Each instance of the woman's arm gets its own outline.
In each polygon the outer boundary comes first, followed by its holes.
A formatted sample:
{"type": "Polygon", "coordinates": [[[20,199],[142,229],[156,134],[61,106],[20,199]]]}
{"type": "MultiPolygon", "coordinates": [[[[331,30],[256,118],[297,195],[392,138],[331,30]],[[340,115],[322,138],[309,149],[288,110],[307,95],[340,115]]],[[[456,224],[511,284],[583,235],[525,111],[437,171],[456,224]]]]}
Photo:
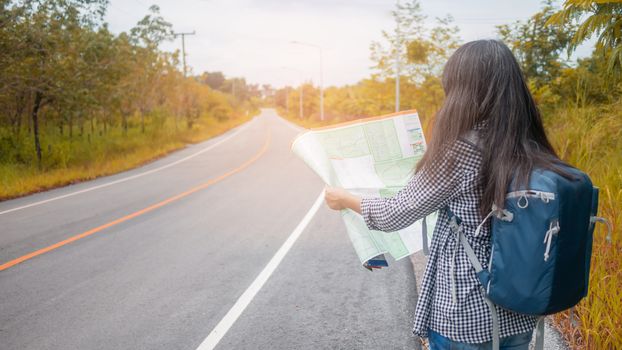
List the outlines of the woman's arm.
{"type": "Polygon", "coordinates": [[[391,198],[364,198],[354,195],[343,189],[327,187],[326,192],[326,201],[329,207],[336,210],[348,208],[360,213],[364,218],[368,228],[387,232],[396,231],[409,226],[418,220],[445,206],[461,193],[464,173],[459,157],[463,157],[464,153],[461,145],[455,145],[443,157],[433,163],[431,168],[425,168],[416,173],[404,188],[391,198]]]}
{"type": "Polygon", "coordinates": [[[361,214],[361,197],[353,194],[341,188],[327,186],[325,189],[325,199],[327,204],[330,208],[335,210],[350,209],[360,214],[361,214]]]}

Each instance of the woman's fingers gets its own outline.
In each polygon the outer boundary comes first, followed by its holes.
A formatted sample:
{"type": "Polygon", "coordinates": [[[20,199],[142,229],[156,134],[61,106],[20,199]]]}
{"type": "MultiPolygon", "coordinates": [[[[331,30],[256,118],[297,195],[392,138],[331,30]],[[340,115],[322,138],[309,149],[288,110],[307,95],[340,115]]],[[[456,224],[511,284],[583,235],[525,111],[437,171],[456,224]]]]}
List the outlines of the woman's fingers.
{"type": "Polygon", "coordinates": [[[360,214],[361,212],[361,203],[362,199],[359,195],[354,195],[342,188],[337,187],[325,186],[325,200],[330,209],[337,210],[350,209],[360,214]]]}
{"type": "Polygon", "coordinates": [[[335,210],[339,210],[344,209],[343,202],[342,204],[343,194],[344,190],[342,189],[329,186],[325,186],[325,199],[326,203],[331,209],[335,210]]]}

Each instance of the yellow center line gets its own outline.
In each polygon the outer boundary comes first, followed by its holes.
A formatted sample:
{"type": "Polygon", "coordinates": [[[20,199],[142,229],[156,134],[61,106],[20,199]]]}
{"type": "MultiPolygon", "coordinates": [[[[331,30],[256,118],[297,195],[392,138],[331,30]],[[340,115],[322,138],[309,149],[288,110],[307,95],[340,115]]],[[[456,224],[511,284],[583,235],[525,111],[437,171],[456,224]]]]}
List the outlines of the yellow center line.
{"type": "Polygon", "coordinates": [[[271,134],[269,130],[264,143],[260,151],[251,158],[236,168],[193,188],[152,205],[127,215],[104,224],[81,233],[68,238],[64,240],[32,252],[7,262],[0,265],[0,271],[2,271],[30,259],[96,233],[149,212],[185,197],[191,194],[204,189],[223,180],[224,179],[241,171],[259,159],[267,150],[271,141],[271,134]]]}

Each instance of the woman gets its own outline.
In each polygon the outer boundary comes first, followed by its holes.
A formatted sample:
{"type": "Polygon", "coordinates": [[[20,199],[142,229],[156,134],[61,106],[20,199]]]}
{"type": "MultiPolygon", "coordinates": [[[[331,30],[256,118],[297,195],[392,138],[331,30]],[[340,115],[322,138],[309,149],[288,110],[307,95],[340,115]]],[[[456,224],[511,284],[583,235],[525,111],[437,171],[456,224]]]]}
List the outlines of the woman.
{"type": "MultiPolygon", "coordinates": [[[[480,285],[461,244],[456,244],[456,237],[450,232],[447,208],[461,219],[466,237],[481,262],[488,262],[490,255],[490,224],[486,224],[478,236],[473,234],[493,205],[503,209],[505,194],[515,174],[519,182],[525,183],[532,168],[539,167],[559,172],[556,166],[559,161],[545,134],[540,115],[517,62],[512,53],[503,43],[493,40],[480,40],[465,44],[450,57],[444,69],[442,81],[446,99],[436,118],[432,136],[425,155],[417,165],[414,175],[405,188],[391,198],[361,198],[339,188],[326,188],[326,201],[330,208],[337,210],[348,208],[362,214],[369,228],[388,232],[401,229],[438,210],[439,215],[416,309],[413,332],[420,337],[428,337],[431,349],[491,349],[492,331],[491,315],[480,290],[480,285]]],[[[500,327],[501,349],[527,349],[536,321],[535,317],[511,312],[497,307],[500,327]]]]}

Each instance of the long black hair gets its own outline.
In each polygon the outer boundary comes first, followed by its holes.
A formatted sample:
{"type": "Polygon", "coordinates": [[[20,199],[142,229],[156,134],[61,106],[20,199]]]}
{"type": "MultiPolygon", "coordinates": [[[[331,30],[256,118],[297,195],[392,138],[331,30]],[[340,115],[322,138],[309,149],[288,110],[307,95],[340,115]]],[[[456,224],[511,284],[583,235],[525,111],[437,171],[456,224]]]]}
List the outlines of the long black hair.
{"type": "Polygon", "coordinates": [[[511,51],[505,44],[496,40],[479,40],[467,43],[456,50],[444,67],[442,82],[446,98],[434,121],[432,135],[427,151],[416,167],[417,171],[447,152],[448,147],[480,123],[487,125],[480,133],[482,157],[480,177],[483,194],[480,209],[482,216],[490,210],[493,204],[502,209],[507,189],[515,175],[517,184],[527,184],[530,173],[534,167],[548,169],[564,174],[561,164],[545,133],[540,113],[529,90],[519,65],[511,51]]]}

